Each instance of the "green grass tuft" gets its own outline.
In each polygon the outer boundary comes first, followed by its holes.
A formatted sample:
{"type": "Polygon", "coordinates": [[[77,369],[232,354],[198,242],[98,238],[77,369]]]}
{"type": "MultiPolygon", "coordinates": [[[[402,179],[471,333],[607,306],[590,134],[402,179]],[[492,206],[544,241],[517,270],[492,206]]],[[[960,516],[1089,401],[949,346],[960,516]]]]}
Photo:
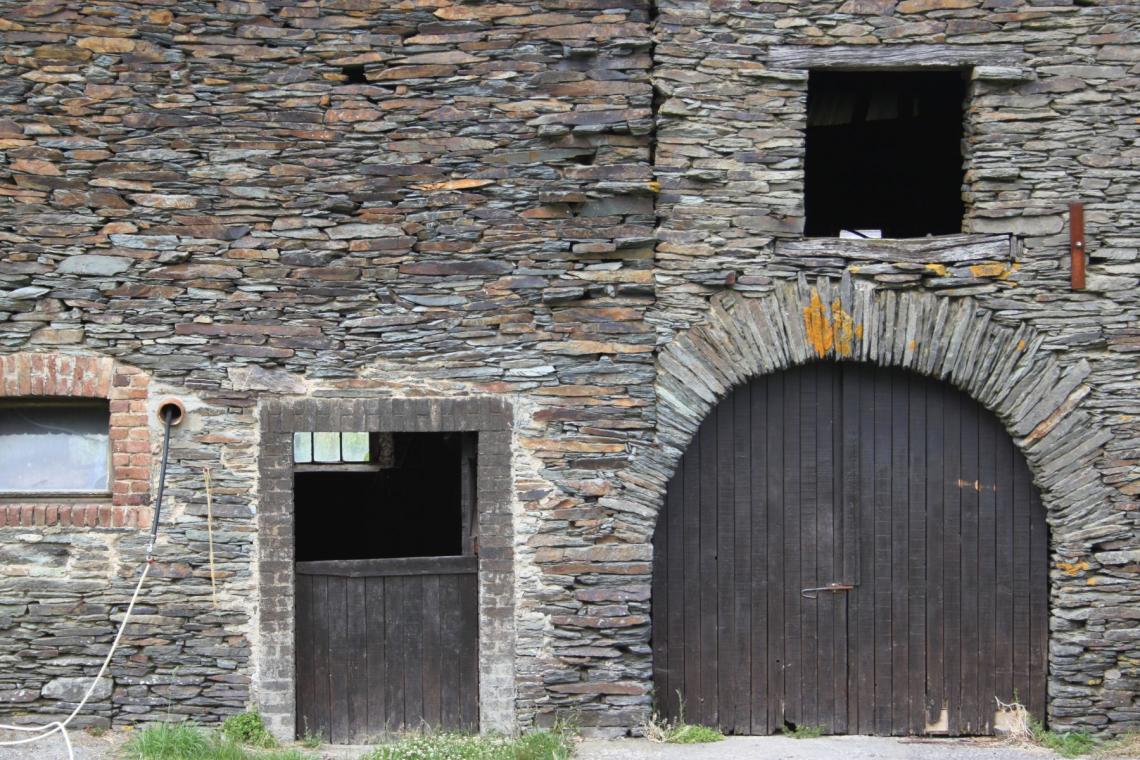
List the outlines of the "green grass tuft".
{"type": "Polygon", "coordinates": [[[682,724],[674,728],[670,735],[666,737],[665,742],[677,744],[692,744],[718,742],[726,737],[717,729],[699,725],[682,724]]]}
{"type": "Polygon", "coordinates": [[[1034,722],[1031,726],[1032,739],[1042,746],[1055,752],[1063,757],[1072,758],[1091,753],[1098,747],[1099,743],[1095,738],[1084,732],[1078,731],[1058,732],[1046,729],[1038,723],[1034,722]]]}
{"type": "Polygon", "coordinates": [[[247,748],[224,732],[209,731],[189,723],[176,724],[154,724],[138,731],[123,747],[121,757],[125,760],[316,760],[312,756],[295,749],[264,750],[247,748]]]}
{"type": "Polygon", "coordinates": [[[262,717],[256,712],[247,712],[237,715],[231,716],[223,722],[221,730],[224,736],[234,742],[260,748],[277,748],[278,743],[265,727],[262,717]]]}
{"type": "Polygon", "coordinates": [[[823,728],[819,726],[807,725],[797,725],[794,729],[790,729],[783,727],[779,729],[781,733],[792,738],[799,739],[807,739],[818,738],[823,735],[823,728]]]}

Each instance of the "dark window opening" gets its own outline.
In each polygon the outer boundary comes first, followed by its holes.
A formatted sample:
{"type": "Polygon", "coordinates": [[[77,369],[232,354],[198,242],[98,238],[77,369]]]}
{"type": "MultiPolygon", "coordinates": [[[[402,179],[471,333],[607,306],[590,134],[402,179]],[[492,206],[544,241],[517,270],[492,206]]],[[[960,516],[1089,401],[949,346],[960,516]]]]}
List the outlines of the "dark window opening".
{"type": "Polygon", "coordinates": [[[350,84],[368,84],[364,65],[360,64],[354,64],[352,65],[346,65],[342,67],[342,73],[345,78],[345,83],[350,84]]]}
{"type": "Polygon", "coordinates": [[[961,194],[963,178],[963,107],[966,91],[964,71],[909,72],[813,71],[809,75],[805,178],[805,236],[905,238],[960,233],[964,209],[961,194]]]}
{"type": "Polygon", "coordinates": [[[296,562],[310,561],[452,556],[474,553],[474,511],[475,435],[468,433],[391,433],[391,460],[386,462],[295,465],[294,492],[296,562]]]}

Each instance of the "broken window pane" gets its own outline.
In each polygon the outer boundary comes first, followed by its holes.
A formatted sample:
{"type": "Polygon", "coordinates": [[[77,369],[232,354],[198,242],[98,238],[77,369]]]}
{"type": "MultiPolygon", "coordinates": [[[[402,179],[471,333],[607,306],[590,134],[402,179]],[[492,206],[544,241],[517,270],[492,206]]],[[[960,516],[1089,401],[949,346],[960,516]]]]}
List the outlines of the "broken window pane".
{"type": "Polygon", "coordinates": [[[0,404],[0,493],[82,493],[105,492],[109,491],[109,408],[106,402],[82,403],[53,403],[32,401],[0,404]]]}

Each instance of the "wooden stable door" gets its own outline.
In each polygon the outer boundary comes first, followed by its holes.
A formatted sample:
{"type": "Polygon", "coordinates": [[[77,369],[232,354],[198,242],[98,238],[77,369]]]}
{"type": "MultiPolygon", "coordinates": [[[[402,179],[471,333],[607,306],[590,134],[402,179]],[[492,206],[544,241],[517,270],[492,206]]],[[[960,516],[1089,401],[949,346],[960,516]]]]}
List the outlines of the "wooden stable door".
{"type": "Polygon", "coordinates": [[[1009,703],[1016,697],[1040,720],[1045,710],[1048,568],[1045,516],[1024,459],[995,417],[950,385],[901,371],[850,363],[819,363],[756,379],[735,389],[703,422],[670,481],[654,541],[653,636],[654,673],[658,706],[667,714],[739,734],[767,734],[793,727],[818,727],[828,732],[891,735],[993,733],[997,698],[1009,703]]]}

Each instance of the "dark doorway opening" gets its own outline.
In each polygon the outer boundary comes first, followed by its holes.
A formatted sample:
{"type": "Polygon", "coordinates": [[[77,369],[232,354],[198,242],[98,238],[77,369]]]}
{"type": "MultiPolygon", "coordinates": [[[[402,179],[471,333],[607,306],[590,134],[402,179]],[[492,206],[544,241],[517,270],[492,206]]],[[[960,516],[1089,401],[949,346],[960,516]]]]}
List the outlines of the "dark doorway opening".
{"type": "Polygon", "coordinates": [[[471,513],[463,508],[471,489],[472,470],[464,463],[464,438],[474,436],[458,433],[393,433],[390,462],[297,464],[295,478],[295,518],[296,562],[310,561],[453,556],[465,554],[465,540],[470,533],[471,513]]]}
{"type": "Polygon", "coordinates": [[[961,232],[963,164],[961,145],[966,88],[965,71],[812,71],[809,76],[805,177],[805,235],[810,236],[837,236],[903,238],[961,232]]]}

